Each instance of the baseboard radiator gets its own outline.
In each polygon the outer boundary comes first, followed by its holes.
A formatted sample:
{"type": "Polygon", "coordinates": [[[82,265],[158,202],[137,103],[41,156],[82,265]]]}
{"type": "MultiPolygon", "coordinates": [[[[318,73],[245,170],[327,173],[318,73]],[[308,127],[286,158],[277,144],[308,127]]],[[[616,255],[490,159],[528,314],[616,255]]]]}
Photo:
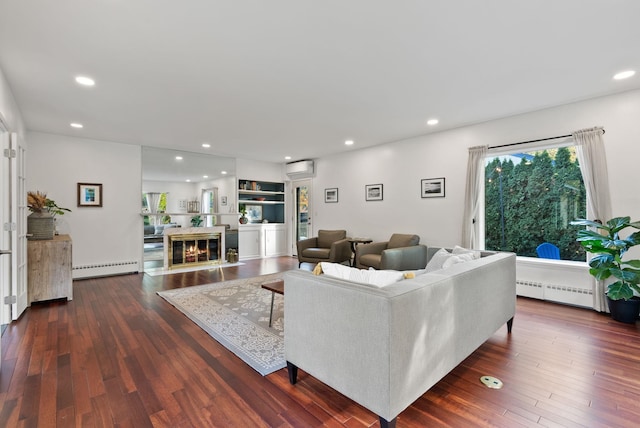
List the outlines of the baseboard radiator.
{"type": "Polygon", "coordinates": [[[567,285],[527,280],[516,279],[516,285],[517,295],[522,296],[558,302],[573,305],[587,307],[592,307],[593,303],[593,294],[592,290],[567,285]]]}
{"type": "Polygon", "coordinates": [[[75,266],[72,269],[72,279],[78,279],[107,276],[135,273],[139,272],[140,269],[138,261],[122,261],[118,262],[113,262],[94,264],[75,266]]]}

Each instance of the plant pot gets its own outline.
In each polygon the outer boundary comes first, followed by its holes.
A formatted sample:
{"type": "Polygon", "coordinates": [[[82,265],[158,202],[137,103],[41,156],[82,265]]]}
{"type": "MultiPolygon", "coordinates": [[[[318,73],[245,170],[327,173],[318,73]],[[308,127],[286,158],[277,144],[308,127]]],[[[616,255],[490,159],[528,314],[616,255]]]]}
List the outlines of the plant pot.
{"type": "Polygon", "coordinates": [[[619,299],[621,300],[612,300],[607,296],[608,305],[612,318],[617,321],[625,323],[635,323],[640,312],[640,298],[634,297],[629,300],[619,299]]]}
{"type": "Polygon", "coordinates": [[[31,236],[28,237],[29,240],[50,240],[54,238],[55,225],[53,216],[47,212],[34,212],[27,217],[27,234],[31,236]]]}
{"type": "Polygon", "coordinates": [[[244,216],[241,216],[239,220],[240,224],[247,224],[248,222],[248,218],[244,216]]]}

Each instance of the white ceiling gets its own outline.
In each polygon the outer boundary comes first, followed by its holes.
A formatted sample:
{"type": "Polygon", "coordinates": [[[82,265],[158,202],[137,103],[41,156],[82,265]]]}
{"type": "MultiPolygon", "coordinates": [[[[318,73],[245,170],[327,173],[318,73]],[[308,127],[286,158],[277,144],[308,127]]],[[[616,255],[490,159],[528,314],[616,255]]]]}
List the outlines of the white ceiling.
{"type": "Polygon", "coordinates": [[[0,63],[29,130],[282,163],[286,154],[295,160],[328,155],[607,94],[640,88],[640,76],[623,81],[612,81],[613,73],[626,69],[640,70],[640,1],[636,0],[461,0],[457,1],[287,0],[136,0],[0,0],[0,63]],[[81,87],[73,81],[76,75],[92,76],[98,84],[92,88],[81,87]],[[441,124],[430,128],[424,123],[435,116],[441,124]],[[69,122],[82,122],[84,129],[71,129],[69,122]],[[356,141],[350,149],[343,146],[346,138],[356,141]],[[211,142],[211,149],[202,149],[202,142],[211,142]]]}

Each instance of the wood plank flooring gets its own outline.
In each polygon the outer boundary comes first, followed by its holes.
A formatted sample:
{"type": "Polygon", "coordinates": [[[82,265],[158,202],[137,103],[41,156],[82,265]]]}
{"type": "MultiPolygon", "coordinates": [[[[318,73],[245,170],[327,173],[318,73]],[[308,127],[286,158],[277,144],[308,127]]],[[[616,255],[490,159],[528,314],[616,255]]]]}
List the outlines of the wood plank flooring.
{"type": "MultiPolygon", "coordinates": [[[[244,266],[155,277],[140,274],[74,281],[74,300],[34,304],[18,321],[11,324],[2,338],[3,359],[0,374],[0,427],[321,427],[359,427],[378,426],[378,417],[301,371],[296,387],[289,385],[286,368],[263,378],[157,295],[156,291],[263,274],[297,268],[297,260],[287,257],[249,261],[244,266]]],[[[398,427],[631,427],[640,425],[640,322],[633,325],[617,323],[608,316],[587,310],[519,297],[512,335],[507,335],[506,326],[398,417],[398,427]],[[487,389],[478,380],[483,375],[495,375],[506,384],[499,390],[487,389]]]]}

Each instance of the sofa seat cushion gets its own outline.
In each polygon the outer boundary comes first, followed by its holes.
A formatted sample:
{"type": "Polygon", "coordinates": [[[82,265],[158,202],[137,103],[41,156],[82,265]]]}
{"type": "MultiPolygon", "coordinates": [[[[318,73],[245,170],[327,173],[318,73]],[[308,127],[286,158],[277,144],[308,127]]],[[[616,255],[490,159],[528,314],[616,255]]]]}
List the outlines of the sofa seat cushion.
{"type": "Polygon", "coordinates": [[[307,258],[322,259],[329,259],[330,257],[330,248],[307,248],[302,251],[302,255],[307,258]]]}
{"type": "Polygon", "coordinates": [[[380,254],[365,254],[359,257],[359,263],[364,266],[371,267],[375,269],[380,269],[381,265],[381,258],[382,258],[380,254]]]}

